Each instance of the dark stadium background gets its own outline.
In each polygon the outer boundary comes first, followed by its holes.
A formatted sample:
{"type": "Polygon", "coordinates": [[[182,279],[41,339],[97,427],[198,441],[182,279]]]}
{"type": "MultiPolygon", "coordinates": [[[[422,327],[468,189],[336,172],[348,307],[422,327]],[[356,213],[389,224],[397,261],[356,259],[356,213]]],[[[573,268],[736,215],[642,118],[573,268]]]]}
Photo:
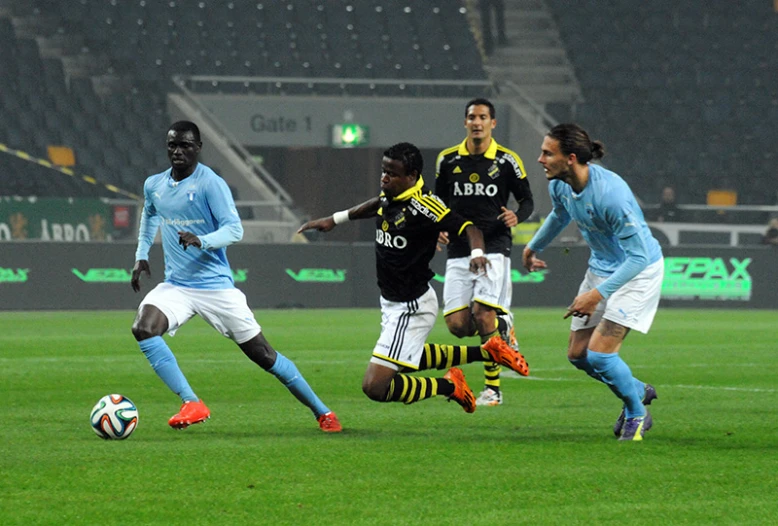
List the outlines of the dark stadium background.
{"type": "MultiPolygon", "coordinates": [[[[131,266],[140,192],[145,177],[168,167],[162,136],[172,120],[189,119],[200,124],[205,145],[202,160],[217,170],[233,188],[246,228],[245,242],[261,257],[262,245],[307,242],[324,247],[322,237],[293,235],[300,223],[374,196],[382,150],[405,139],[420,145],[425,156],[425,179],[432,181],[437,151],[463,140],[464,103],[474,96],[489,96],[498,107],[496,139],[522,156],[536,197],[536,212],[514,239],[523,245],[549,209],[544,178],[535,161],[543,134],[555,122],[576,120],[606,144],[605,164],[624,176],[642,202],[656,236],[673,254],[702,250],[709,262],[733,258],[775,261],[775,248],[761,245],[770,218],[778,215],[775,145],[778,138],[778,15],[769,1],[687,3],[670,1],[585,3],[556,0],[506,0],[507,41],[488,54],[478,1],[389,2],[378,0],[187,1],[115,0],[0,0],[0,241],[6,244],[0,268],[3,309],[30,308],[24,283],[47,283],[76,266],[49,251],[58,243],[91,243],[97,254],[121,253],[131,266]],[[670,184],[676,191],[682,221],[654,223],[660,192],[670,184]],[[32,272],[9,243],[34,243],[38,260],[53,262],[51,274],[32,272]],[[359,125],[365,132],[363,143],[344,147],[333,129],[344,124],[359,125]]],[[[327,242],[371,242],[374,225],[364,221],[328,234],[327,242]]],[[[580,240],[572,228],[558,242],[575,248],[580,240]]],[[[722,299],[692,297],[692,303],[713,306],[722,299]]],[[[116,268],[116,262],[97,259],[93,268],[116,268]]],[[[64,294],[58,308],[80,308],[64,294]]],[[[747,300],[731,306],[756,306],[747,300]]]]}

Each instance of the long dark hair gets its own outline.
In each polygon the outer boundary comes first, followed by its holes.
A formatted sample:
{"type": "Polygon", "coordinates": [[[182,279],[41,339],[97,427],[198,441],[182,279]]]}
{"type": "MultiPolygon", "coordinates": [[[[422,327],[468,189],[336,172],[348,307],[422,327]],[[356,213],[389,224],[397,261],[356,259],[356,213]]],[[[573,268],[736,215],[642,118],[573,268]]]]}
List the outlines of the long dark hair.
{"type": "Polygon", "coordinates": [[[565,155],[575,154],[579,163],[584,164],[593,159],[599,159],[603,157],[605,153],[604,144],[599,140],[592,141],[586,131],[578,125],[573,123],[565,123],[554,126],[546,135],[559,141],[561,152],[565,155]]]}

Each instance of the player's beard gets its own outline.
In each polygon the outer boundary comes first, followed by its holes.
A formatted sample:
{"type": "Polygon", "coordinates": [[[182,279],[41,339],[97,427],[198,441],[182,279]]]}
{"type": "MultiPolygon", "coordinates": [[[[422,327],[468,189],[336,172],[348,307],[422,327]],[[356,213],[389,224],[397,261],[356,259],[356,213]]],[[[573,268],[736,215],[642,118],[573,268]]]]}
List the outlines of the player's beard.
{"type": "Polygon", "coordinates": [[[569,183],[572,180],[573,172],[572,168],[568,166],[567,169],[562,170],[548,178],[550,182],[550,180],[558,180],[569,183]]]}

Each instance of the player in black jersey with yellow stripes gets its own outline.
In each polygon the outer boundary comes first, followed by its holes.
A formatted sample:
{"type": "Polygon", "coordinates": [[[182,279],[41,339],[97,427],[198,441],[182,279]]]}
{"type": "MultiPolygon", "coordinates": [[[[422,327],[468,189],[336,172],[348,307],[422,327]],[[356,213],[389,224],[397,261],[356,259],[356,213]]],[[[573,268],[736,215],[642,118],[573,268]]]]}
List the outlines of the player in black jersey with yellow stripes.
{"type": "Polygon", "coordinates": [[[428,282],[434,275],[429,266],[441,231],[450,232],[452,237],[464,237],[468,248],[468,266],[471,273],[484,273],[489,265],[484,253],[483,235],[471,222],[453,212],[425,186],[422,174],[423,160],[419,149],[410,143],[399,143],[386,150],[382,159],[381,194],[346,211],[305,223],[297,232],[313,229],[326,232],[351,219],[376,218],[376,263],[379,288],[381,292],[382,330],[363,380],[362,390],[370,399],[381,402],[399,401],[409,404],[438,395],[454,400],[469,413],[475,411],[475,397],[465,381],[463,372],[455,366],[476,361],[493,360],[520,372],[527,370],[523,358],[498,336],[486,341],[483,346],[460,346],[425,344],[426,339],[434,325],[438,310],[437,295],[428,282]],[[426,369],[450,369],[442,378],[415,377],[403,374],[426,369]]]}
{"type": "MultiPolygon", "coordinates": [[[[460,238],[441,236],[441,242],[448,245],[448,259],[446,269],[444,291],[444,316],[450,332],[461,338],[479,334],[483,343],[499,332],[517,350],[511,310],[512,288],[510,258],[512,242],[511,227],[525,220],[532,214],[534,205],[531,191],[522,160],[516,153],[498,144],[491,135],[496,123],[494,106],[488,99],[478,98],[467,102],[465,114],[466,139],[461,143],[444,150],[438,155],[435,193],[454,211],[472,221],[483,233],[490,265],[487,273],[475,277],[467,270],[469,249],[460,238]],[[512,194],[520,205],[516,212],[506,207],[512,194]]],[[[500,390],[500,365],[487,362],[484,365],[485,387],[477,399],[477,404],[489,406],[502,404],[502,394],[500,390]]]]}

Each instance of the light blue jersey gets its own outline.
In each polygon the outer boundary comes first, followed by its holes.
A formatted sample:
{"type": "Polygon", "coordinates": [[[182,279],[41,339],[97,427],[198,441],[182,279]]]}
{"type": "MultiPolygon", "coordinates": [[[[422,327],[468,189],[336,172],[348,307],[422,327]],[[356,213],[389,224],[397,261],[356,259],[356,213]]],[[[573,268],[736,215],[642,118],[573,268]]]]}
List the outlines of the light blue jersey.
{"type": "Polygon", "coordinates": [[[537,253],[545,248],[572,220],[576,222],[591,251],[589,262],[590,269],[596,275],[610,277],[597,288],[605,299],[647,266],[660,260],[662,256],[660,245],[651,233],[641,209],[628,185],[619,175],[596,164],[589,164],[589,179],[581,194],[576,194],[570,185],[560,180],[550,181],[549,188],[553,209],[528,246],[537,253]]]}
{"type": "Polygon", "coordinates": [[[198,164],[192,174],[178,183],[171,176],[172,169],[150,176],[144,184],[145,203],[142,213],[136,260],[146,260],[158,227],[161,228],[165,267],[165,281],[181,287],[200,289],[223,289],[235,287],[226,252],[226,246],[240,240],[244,232],[230,190],[225,181],[204,164],[198,164]],[[201,249],[191,245],[185,251],[179,243],[179,231],[187,231],[197,235],[203,245],[201,249]]]}

